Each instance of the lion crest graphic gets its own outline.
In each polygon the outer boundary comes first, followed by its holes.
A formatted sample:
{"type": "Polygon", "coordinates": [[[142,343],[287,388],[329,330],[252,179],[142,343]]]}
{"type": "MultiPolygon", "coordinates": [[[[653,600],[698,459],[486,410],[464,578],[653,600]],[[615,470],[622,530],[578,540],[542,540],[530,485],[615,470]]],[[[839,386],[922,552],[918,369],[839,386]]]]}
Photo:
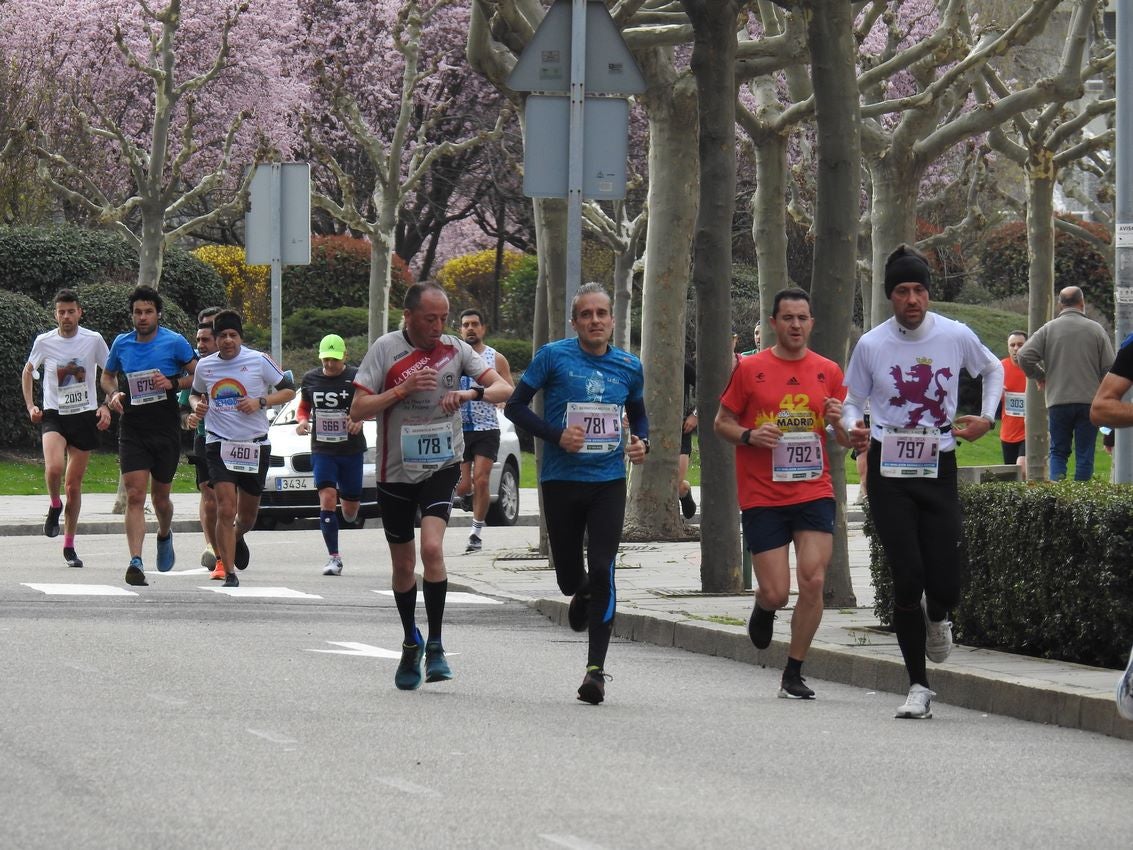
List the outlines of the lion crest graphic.
{"type": "Polygon", "coordinates": [[[903,407],[909,405],[905,427],[915,427],[931,423],[934,427],[942,427],[948,422],[944,402],[948,395],[944,380],[952,377],[952,371],[946,367],[935,371],[930,363],[918,362],[904,373],[900,366],[894,366],[889,370],[894,382],[894,388],[897,394],[889,399],[889,404],[894,407],[903,407]]]}

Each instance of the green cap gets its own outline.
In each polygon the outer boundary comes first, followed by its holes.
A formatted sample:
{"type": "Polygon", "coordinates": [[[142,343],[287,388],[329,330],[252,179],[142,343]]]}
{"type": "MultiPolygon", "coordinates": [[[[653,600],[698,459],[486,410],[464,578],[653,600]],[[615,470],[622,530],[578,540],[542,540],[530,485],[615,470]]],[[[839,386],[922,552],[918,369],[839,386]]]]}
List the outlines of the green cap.
{"type": "Polygon", "coordinates": [[[319,347],[319,359],[326,358],[341,360],[345,359],[345,343],[341,336],[334,334],[330,334],[322,338],[319,347]]]}

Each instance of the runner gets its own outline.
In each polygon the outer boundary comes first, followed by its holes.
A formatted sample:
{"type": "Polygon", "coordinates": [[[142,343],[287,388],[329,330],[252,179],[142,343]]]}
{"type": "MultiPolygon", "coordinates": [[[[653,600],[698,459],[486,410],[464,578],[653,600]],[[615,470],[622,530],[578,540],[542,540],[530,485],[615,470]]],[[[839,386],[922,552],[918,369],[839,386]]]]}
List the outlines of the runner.
{"type": "MultiPolygon", "coordinates": [[[[183,389],[179,395],[179,407],[181,411],[183,429],[194,431],[194,447],[189,459],[194,468],[196,486],[200,494],[198,514],[206,544],[201,556],[201,566],[211,571],[210,580],[223,580],[225,576],[224,564],[218,564],[215,549],[216,504],[214,491],[209,483],[209,478],[205,446],[205,431],[203,419],[192,410],[189,403],[190,389],[183,389]]],[[[211,307],[203,309],[198,315],[198,328],[196,333],[197,355],[202,358],[217,351],[212,325],[212,318],[223,308],[211,307]]]]}
{"type": "Polygon", "coordinates": [[[1007,344],[1009,356],[1000,360],[1004,371],[1004,391],[1000,437],[1003,461],[1007,465],[1014,465],[1018,463],[1025,469],[1025,399],[1027,378],[1018,364],[1018,353],[1027,340],[1027,334],[1019,329],[1009,333],[1007,344]]]}
{"type": "Polygon", "coordinates": [[[395,675],[395,687],[406,691],[420,687],[422,655],[425,661],[425,681],[434,682],[453,678],[442,644],[443,615],[447,589],[443,543],[464,445],[459,410],[463,402],[476,399],[495,404],[506,400],[512,388],[461,339],[443,334],[450,305],[442,287],[433,282],[418,282],[409,287],[404,300],[403,329],[380,336],[371,346],[358,369],[349,417],[356,422],[377,416],[378,498],[392,563],[392,587],[404,633],[401,659],[395,675]],[[423,594],[428,624],[428,641],[423,640],[415,622],[416,597],[414,519],[421,512],[421,559],[423,566],[423,594]],[[460,375],[473,377],[480,386],[466,390],[458,390],[460,375]]]}
{"type": "Polygon", "coordinates": [[[835,504],[825,440],[828,425],[842,445],[849,446],[849,438],[840,422],[845,391],[841,367],[807,348],[814,325],[808,293],[795,287],[776,293],[769,320],[775,333],[776,345],[741,360],[723,394],[714,425],[718,436],[736,445],[736,469],[745,540],[751,552],[756,579],[755,602],[747,630],[755,647],[765,649],[771,644],[775,611],[787,606],[791,582],[789,552],[792,541],[795,547],[798,596],[791,619],[791,637],[779,697],[812,700],[815,692],[807,686],[800,670],[822,617],[825,572],[832,554],[835,504]]]}
{"type": "Polygon", "coordinates": [[[106,431],[111,421],[109,408],[96,402],[96,368],[105,368],[109,351],[101,335],[79,325],[83,312],[75,292],[63,288],[54,297],[54,315],[59,328],[36,336],[21,377],[23,396],[30,420],[40,425],[46,484],[50,501],[43,532],[50,539],[59,535],[59,515],[64,514],[63,558],[68,567],[81,568],[84,563],[75,551],[75,539],[82,498],[82,483],[91,452],[98,444],[98,431],[106,431]],[[35,406],[32,383],[44,366],[42,395],[43,407],[35,406]],[[66,507],[59,497],[65,471],[66,507]]]}
{"type": "Polygon", "coordinates": [[[898,718],[929,718],[935,692],[929,688],[925,658],[941,664],[951,652],[952,636],[948,613],[960,597],[960,573],[957,558],[961,526],[956,470],[956,437],[976,441],[992,428],[1003,385],[1003,366],[966,325],[929,311],[931,275],[927,262],[914,250],[902,244],[887,258],[884,285],[894,316],[862,336],[853,353],[845,376],[848,393],[843,409],[843,423],[856,450],[868,450],[868,504],[891,571],[893,586],[893,624],[911,684],[906,702],[896,712],[898,718]],[[960,368],[982,378],[981,414],[956,416],[960,368]],[[863,405],[870,401],[870,426],[864,426],[863,405]]]}
{"type": "Polygon", "coordinates": [[[338,539],[339,529],[336,507],[341,498],[343,518],[351,524],[357,518],[363,489],[363,457],[368,444],[362,430],[362,423],[349,420],[349,410],[354,394],[354,380],[358,368],[346,364],[346,347],[341,335],[330,334],[321,339],[318,355],[323,365],[306,373],[301,380],[301,398],[297,414],[297,434],[311,436],[313,475],[320,502],[320,527],[329,558],[323,569],[324,576],[340,576],[343,568],[338,539]]]}
{"type": "MultiPolygon", "coordinates": [[[[482,535],[490,502],[489,488],[491,472],[498,455],[500,440],[500,430],[496,406],[483,401],[468,401],[461,408],[464,443],[464,457],[461,466],[461,477],[456,490],[457,497],[466,498],[471,490],[473,518],[472,528],[465,554],[480,551],[482,547],[482,535]]],[[[487,367],[495,369],[508,384],[512,385],[510,366],[505,356],[485,344],[486,326],[479,310],[469,309],[460,313],[462,338],[480,355],[487,367]]],[[[461,390],[475,388],[475,382],[467,376],[461,376],[461,390]]]]}
{"type": "Polygon", "coordinates": [[[607,675],[604,669],[616,606],[614,567],[621,538],[626,499],[625,458],[640,465],[649,451],[648,424],[643,398],[644,377],[640,359],[610,344],[614,323],[611,299],[600,284],[588,283],[580,287],[572,302],[571,323],[578,337],[554,341],[539,349],[504,409],[509,419],[545,442],[540,477],[544,512],[558,585],[563,594],[572,596],[567,617],[573,631],[589,630],[587,666],[577,699],[596,705],[604,700],[607,675]],[[538,390],[544,391],[544,417],[540,417],[528,407],[538,390]],[[630,437],[623,435],[623,415],[629,416],[630,437]],[[587,538],[586,565],[583,560],[583,537],[587,538]]]}
{"type": "Polygon", "coordinates": [[[243,332],[241,315],[231,310],[222,310],[212,319],[217,351],[201,360],[194,376],[190,403],[196,415],[204,417],[206,450],[210,482],[215,494],[217,515],[214,536],[218,561],[225,569],[224,587],[238,587],[239,583],[235,570],[245,570],[250,561],[250,551],[243,537],[254,527],[270,458],[267,412],[268,407],[288,402],[295,394],[293,382],[268,355],[242,345],[243,332]]]}
{"type": "Polygon", "coordinates": [[[171,526],[173,511],[170,490],[180,459],[180,427],[177,392],[190,384],[197,357],[186,338],[160,325],[163,300],[154,289],[139,285],[128,298],[134,330],[119,335],[112,344],[101,381],[109,409],[122,414],[119,427],[119,461],[127,499],[125,529],[131,558],[124,579],[130,585],[147,586],[142,557],[145,532],[144,503],[148,489],[157,522],[157,565],[160,572],[171,570],[175,563],[171,526]],[[118,391],[120,372],[128,389],[118,391]]]}

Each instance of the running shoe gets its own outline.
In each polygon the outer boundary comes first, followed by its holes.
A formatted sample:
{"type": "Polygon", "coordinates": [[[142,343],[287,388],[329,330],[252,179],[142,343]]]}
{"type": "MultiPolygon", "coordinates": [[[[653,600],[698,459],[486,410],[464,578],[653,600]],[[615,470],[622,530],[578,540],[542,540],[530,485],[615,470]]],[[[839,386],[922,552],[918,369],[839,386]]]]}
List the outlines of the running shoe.
{"type": "Polygon", "coordinates": [[[230,573],[225,576],[223,584],[224,587],[239,587],[240,581],[235,573],[230,573]]]}
{"type": "Polygon", "coordinates": [[[250,551],[244,539],[244,535],[237,533],[235,540],[234,567],[238,570],[243,570],[248,567],[250,560],[250,551]]]}
{"type": "Polygon", "coordinates": [[[460,497],[460,506],[464,511],[469,512],[473,511],[473,498],[471,494],[460,497]]]}
{"type": "Polygon", "coordinates": [[[440,641],[430,641],[425,644],[425,681],[430,683],[450,680],[454,677],[447,661],[444,649],[440,641]]]}
{"type": "Polygon", "coordinates": [[[575,594],[572,598],[568,608],[568,622],[571,629],[576,632],[581,632],[587,630],[588,620],[589,593],[580,593],[575,594]]]}
{"type": "Polygon", "coordinates": [[[216,555],[211,547],[206,546],[202,553],[200,562],[201,566],[209,570],[213,570],[215,568],[217,561],[216,555]]]}
{"type": "Polygon", "coordinates": [[[1133,721],[1133,652],[1131,652],[1129,663],[1123,675],[1118,681],[1115,693],[1117,710],[1121,716],[1127,720],[1133,721]]]}
{"type": "Polygon", "coordinates": [[[67,566],[73,568],[82,568],[84,565],[82,560],[77,554],[74,548],[67,547],[63,551],[63,557],[67,566]]]}
{"type": "Polygon", "coordinates": [[[895,718],[922,719],[928,719],[932,717],[931,700],[936,697],[936,693],[928,688],[918,684],[913,684],[909,690],[906,702],[896,710],[895,718]]]}
{"type": "Polygon", "coordinates": [[[222,561],[217,560],[214,567],[209,576],[210,580],[224,581],[227,575],[225,566],[222,561]]]}
{"type": "Polygon", "coordinates": [[[480,537],[473,533],[469,538],[468,543],[466,547],[465,554],[480,552],[482,549],[482,541],[480,537]]]}
{"type": "Polygon", "coordinates": [[[60,531],[59,519],[64,509],[62,504],[57,507],[50,506],[44,522],[43,530],[46,537],[53,538],[59,535],[60,531]]]}
{"type": "Polygon", "coordinates": [[[143,567],[142,559],[136,556],[131,558],[125,574],[125,580],[127,584],[134,586],[148,586],[143,567]]]}
{"type": "Polygon", "coordinates": [[[774,622],[777,617],[775,612],[763,610],[756,603],[748,624],[748,630],[749,636],[754,646],[759,649],[766,649],[770,644],[772,639],[774,622]]]}
{"type": "Polygon", "coordinates": [[[395,676],[395,686],[401,690],[412,690],[420,687],[422,680],[421,664],[424,646],[424,642],[419,629],[415,629],[415,642],[402,645],[402,655],[395,676]]]}
{"type": "Polygon", "coordinates": [[[342,573],[343,565],[340,556],[331,556],[328,560],[323,569],[322,574],[325,576],[340,576],[342,573]]]}
{"type": "Polygon", "coordinates": [[[690,489],[685,495],[680,497],[679,500],[684,518],[689,519],[695,515],[697,509],[697,505],[690,489]]]}
{"type": "Polygon", "coordinates": [[[793,674],[785,671],[782,677],[780,689],[777,695],[781,698],[790,699],[800,699],[809,700],[814,698],[815,694],[813,690],[806,686],[804,677],[797,673],[793,674]]]}
{"type": "Polygon", "coordinates": [[[578,690],[577,698],[581,701],[594,705],[600,704],[604,699],[606,681],[613,678],[597,667],[588,667],[583,681],[578,690]]]}
{"type": "Polygon", "coordinates": [[[171,530],[164,539],[160,537],[157,538],[157,567],[160,572],[167,572],[171,570],[175,563],[175,554],[173,546],[173,535],[171,530]]]}
{"type": "Polygon", "coordinates": [[[941,663],[947,660],[953,648],[951,622],[947,620],[936,622],[931,621],[928,614],[926,598],[922,595],[921,606],[926,626],[926,642],[925,653],[927,658],[934,663],[941,663]]]}

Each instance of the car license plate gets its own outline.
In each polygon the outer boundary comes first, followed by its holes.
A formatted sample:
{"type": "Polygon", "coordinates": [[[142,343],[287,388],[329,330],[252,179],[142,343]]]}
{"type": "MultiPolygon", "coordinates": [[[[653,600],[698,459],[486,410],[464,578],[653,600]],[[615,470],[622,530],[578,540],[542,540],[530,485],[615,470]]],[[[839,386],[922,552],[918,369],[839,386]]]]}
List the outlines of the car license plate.
{"type": "Polygon", "coordinates": [[[276,479],[276,491],[311,490],[315,490],[313,477],[284,477],[276,479]]]}

